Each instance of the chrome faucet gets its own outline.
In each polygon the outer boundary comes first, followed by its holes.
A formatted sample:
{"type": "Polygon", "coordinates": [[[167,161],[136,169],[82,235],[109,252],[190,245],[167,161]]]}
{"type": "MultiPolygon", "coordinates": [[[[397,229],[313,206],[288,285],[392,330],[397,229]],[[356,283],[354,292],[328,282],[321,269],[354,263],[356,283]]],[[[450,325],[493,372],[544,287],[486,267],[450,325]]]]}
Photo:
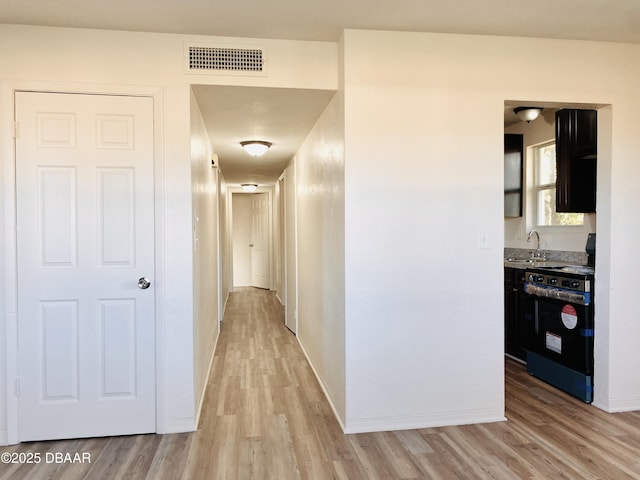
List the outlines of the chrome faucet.
{"type": "Polygon", "coordinates": [[[545,258],[540,248],[540,235],[535,229],[530,231],[527,238],[527,242],[530,242],[533,236],[535,235],[537,242],[535,251],[532,250],[531,255],[532,258],[537,259],[543,259],[545,258]]]}

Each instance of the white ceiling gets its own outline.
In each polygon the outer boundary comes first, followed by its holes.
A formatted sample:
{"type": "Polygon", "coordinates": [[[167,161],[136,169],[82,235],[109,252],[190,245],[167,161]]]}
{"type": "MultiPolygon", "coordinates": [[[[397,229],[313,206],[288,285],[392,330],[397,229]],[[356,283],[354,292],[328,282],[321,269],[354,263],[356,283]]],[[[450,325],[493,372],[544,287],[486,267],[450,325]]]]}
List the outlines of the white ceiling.
{"type": "Polygon", "coordinates": [[[640,2],[635,0],[364,0],[110,0],[3,0],[0,4],[0,22],[10,23],[156,32],[306,40],[337,41],[345,28],[458,33],[596,40],[640,43],[640,2]]]}
{"type": "Polygon", "coordinates": [[[197,85],[192,87],[195,95],[225,179],[229,183],[243,183],[270,184],[275,182],[327,105],[335,92],[323,90],[315,90],[197,85]],[[246,140],[257,140],[268,141],[273,144],[265,155],[256,159],[243,151],[240,142],[246,140]]]}
{"type": "MultiPolygon", "coordinates": [[[[321,41],[338,41],[343,29],[364,29],[516,36],[640,43],[640,0],[279,0],[28,0],[3,0],[0,4],[0,22],[5,23],[186,34],[321,41]]],[[[225,178],[230,183],[273,183],[330,99],[333,92],[260,88],[196,86],[194,90],[225,178]],[[254,138],[273,142],[272,150],[255,162],[239,149],[238,141],[254,138]]],[[[505,108],[506,117],[513,112],[505,108]]]]}

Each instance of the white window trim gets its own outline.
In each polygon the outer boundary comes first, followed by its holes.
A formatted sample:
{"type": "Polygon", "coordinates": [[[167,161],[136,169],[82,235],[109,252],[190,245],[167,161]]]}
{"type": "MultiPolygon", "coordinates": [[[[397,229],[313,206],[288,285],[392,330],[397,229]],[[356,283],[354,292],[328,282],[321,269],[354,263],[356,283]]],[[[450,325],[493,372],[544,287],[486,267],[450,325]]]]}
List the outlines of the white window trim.
{"type": "Polygon", "coordinates": [[[579,228],[583,228],[585,220],[583,215],[583,222],[579,224],[564,225],[562,224],[543,224],[539,223],[540,215],[540,211],[539,194],[545,190],[556,190],[556,182],[545,184],[538,184],[540,164],[539,159],[539,153],[541,149],[551,145],[555,145],[555,139],[551,140],[542,142],[532,146],[533,160],[534,163],[532,188],[533,192],[533,199],[535,207],[533,214],[534,216],[532,224],[539,228],[560,228],[564,229],[579,228]]]}

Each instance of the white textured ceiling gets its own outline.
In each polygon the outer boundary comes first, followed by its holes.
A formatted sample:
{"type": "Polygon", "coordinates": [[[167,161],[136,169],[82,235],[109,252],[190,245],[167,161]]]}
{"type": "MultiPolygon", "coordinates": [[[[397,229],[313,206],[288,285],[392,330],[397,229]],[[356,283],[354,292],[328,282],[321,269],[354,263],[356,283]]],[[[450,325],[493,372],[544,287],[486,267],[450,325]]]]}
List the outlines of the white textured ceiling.
{"type": "Polygon", "coordinates": [[[1,0],[0,5],[0,23],[10,23],[156,32],[307,40],[337,41],[344,28],[457,33],[597,40],[640,43],[640,2],[635,0],[321,0],[56,0],[1,0]]]}
{"type": "Polygon", "coordinates": [[[274,183],[315,123],[335,92],[323,90],[312,90],[222,86],[196,86],[192,87],[215,151],[219,158],[219,164],[227,183],[255,183],[260,185],[274,183]],[[239,143],[246,140],[257,140],[273,142],[272,146],[265,155],[256,159],[245,152],[239,143]]]}
{"type": "MultiPolygon", "coordinates": [[[[0,0],[0,23],[6,23],[134,31],[298,40],[337,41],[344,29],[364,29],[534,37],[640,43],[640,0],[179,0],[0,0]]],[[[331,97],[331,92],[227,87],[198,87],[194,89],[225,178],[230,183],[273,183],[331,97]],[[260,159],[251,161],[239,148],[238,141],[253,137],[273,141],[273,150],[260,159]]],[[[511,109],[505,109],[505,117],[512,114],[511,109]]]]}

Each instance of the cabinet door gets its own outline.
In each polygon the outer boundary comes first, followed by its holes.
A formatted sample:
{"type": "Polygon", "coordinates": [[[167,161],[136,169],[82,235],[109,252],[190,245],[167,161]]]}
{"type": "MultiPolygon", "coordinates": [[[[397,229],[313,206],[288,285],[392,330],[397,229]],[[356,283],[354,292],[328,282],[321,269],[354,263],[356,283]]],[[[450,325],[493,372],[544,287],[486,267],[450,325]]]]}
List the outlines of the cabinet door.
{"type": "Polygon", "coordinates": [[[590,157],[595,157],[597,153],[597,112],[594,110],[571,110],[574,116],[572,123],[575,125],[575,135],[573,135],[573,150],[574,148],[573,157],[583,159],[590,157]]]}
{"type": "Polygon", "coordinates": [[[572,148],[571,110],[560,110],[556,112],[556,122],[555,126],[556,132],[556,211],[561,212],[568,212],[570,208],[570,171],[572,148]]]}
{"type": "Polygon", "coordinates": [[[556,112],[556,169],[557,173],[556,190],[556,211],[561,212],[594,212],[596,208],[597,132],[597,112],[593,110],[586,110],[564,109],[556,112]]]}
{"type": "Polygon", "coordinates": [[[515,356],[521,360],[526,361],[526,351],[529,342],[527,326],[525,320],[525,301],[528,296],[524,291],[525,275],[525,270],[521,269],[515,269],[514,274],[514,293],[515,315],[515,319],[517,327],[516,352],[515,356]]]}
{"type": "Polygon", "coordinates": [[[524,361],[526,357],[525,345],[522,340],[522,332],[521,328],[523,311],[520,304],[520,298],[522,294],[524,281],[524,270],[509,268],[505,268],[504,296],[505,308],[505,353],[511,356],[524,361]]]}
{"type": "Polygon", "coordinates": [[[518,306],[519,310],[518,325],[518,344],[520,348],[524,359],[526,359],[526,351],[531,350],[538,333],[535,319],[536,297],[527,294],[522,291],[518,293],[518,306]]]}
{"type": "Polygon", "coordinates": [[[504,217],[522,217],[523,193],[523,134],[504,134],[504,217]]]}
{"type": "Polygon", "coordinates": [[[516,295],[514,280],[514,269],[510,268],[504,268],[504,290],[505,338],[505,353],[515,356],[517,352],[517,338],[516,305],[515,303],[516,295]]]}

